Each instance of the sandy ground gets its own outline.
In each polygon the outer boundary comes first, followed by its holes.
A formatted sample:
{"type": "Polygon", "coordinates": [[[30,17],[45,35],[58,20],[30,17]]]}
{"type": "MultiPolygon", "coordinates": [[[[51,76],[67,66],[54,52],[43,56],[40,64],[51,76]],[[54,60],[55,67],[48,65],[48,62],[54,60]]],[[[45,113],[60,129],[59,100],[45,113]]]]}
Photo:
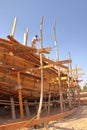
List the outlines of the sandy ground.
{"type": "Polygon", "coordinates": [[[48,128],[45,129],[50,130],[87,130],[87,105],[83,106],[79,106],[76,112],[72,115],[66,118],[59,121],[58,120],[50,122],[48,128]]]}
{"type": "Polygon", "coordinates": [[[20,130],[87,130],[87,105],[83,106],[80,106],[78,107],[76,112],[68,117],[60,120],[51,121],[46,127],[42,128],[35,129],[33,128],[25,128],[20,130]]]}

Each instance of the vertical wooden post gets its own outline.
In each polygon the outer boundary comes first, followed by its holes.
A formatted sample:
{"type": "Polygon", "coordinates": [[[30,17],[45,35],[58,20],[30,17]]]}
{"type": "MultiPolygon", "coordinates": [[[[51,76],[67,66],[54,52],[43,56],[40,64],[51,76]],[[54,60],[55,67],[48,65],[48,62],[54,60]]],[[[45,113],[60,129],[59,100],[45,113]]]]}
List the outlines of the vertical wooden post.
{"type": "Polygon", "coordinates": [[[78,100],[80,106],[80,89],[78,85],[78,100]]]}
{"type": "MultiPolygon", "coordinates": [[[[71,71],[72,69],[72,64],[70,63],[69,65],[71,66],[68,66],[68,72],[67,77],[68,75],[67,79],[68,77],[68,92],[69,104],[69,108],[71,108],[71,97],[70,92],[71,94],[70,89],[70,80],[69,69],[69,67],[71,71]]],[[[71,56],[69,51],[69,60],[71,60],[71,56]]],[[[71,73],[72,75],[72,70],[71,73]]]]}
{"type": "Polygon", "coordinates": [[[14,102],[14,98],[12,97],[10,97],[11,106],[12,118],[12,119],[16,119],[15,107],[14,102]]]}
{"type": "Polygon", "coordinates": [[[36,111],[38,111],[38,107],[37,102],[38,104],[37,100],[35,100],[36,106],[36,111]]]}
{"type": "Polygon", "coordinates": [[[74,95],[74,105],[76,105],[76,96],[75,87],[73,91],[74,95]]]}
{"type": "Polygon", "coordinates": [[[17,17],[15,17],[14,20],[11,33],[11,36],[14,37],[16,26],[17,21],[17,17]]]}
{"type": "MultiPolygon", "coordinates": [[[[58,85],[59,89],[60,101],[60,108],[62,112],[63,110],[63,98],[61,88],[61,81],[60,72],[60,68],[61,67],[57,66],[58,74],[58,85]]],[[[58,46],[56,36],[56,19],[54,22],[54,41],[56,48],[56,61],[60,60],[59,59],[58,50],[58,46]]]]}
{"type": "MultiPolygon", "coordinates": [[[[43,79],[43,67],[42,69],[43,65],[43,61],[42,56],[43,58],[43,53],[40,53],[40,58],[41,72],[41,88],[40,99],[38,111],[37,115],[37,119],[41,118],[40,117],[42,107],[43,97],[43,86],[44,88],[43,79]]],[[[43,17],[42,17],[40,25],[40,48],[43,48],[43,42],[42,31],[43,21],[43,17]]]]}
{"type": "Polygon", "coordinates": [[[28,101],[26,99],[24,100],[25,110],[26,116],[29,117],[30,115],[30,113],[28,105],[28,101]]]}
{"type": "Polygon", "coordinates": [[[77,87],[78,97],[78,102],[80,106],[80,90],[78,82],[78,71],[76,66],[76,79],[77,85],[78,89],[77,87]]]}
{"type": "Polygon", "coordinates": [[[27,46],[28,36],[28,28],[26,28],[26,30],[24,34],[24,40],[23,45],[27,46]]]}
{"type": "Polygon", "coordinates": [[[48,104],[48,116],[50,113],[50,103],[51,97],[51,93],[49,92],[48,104]]]}
{"type": "Polygon", "coordinates": [[[21,85],[20,76],[20,72],[18,72],[18,84],[19,88],[18,92],[19,98],[20,112],[21,120],[24,120],[24,113],[23,109],[22,96],[21,85]]]}

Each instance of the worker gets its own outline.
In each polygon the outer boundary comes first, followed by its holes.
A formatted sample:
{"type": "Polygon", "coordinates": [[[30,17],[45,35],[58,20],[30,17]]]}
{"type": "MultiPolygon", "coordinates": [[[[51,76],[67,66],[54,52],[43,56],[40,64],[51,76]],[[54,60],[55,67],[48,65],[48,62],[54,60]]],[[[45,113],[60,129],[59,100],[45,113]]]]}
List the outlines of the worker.
{"type": "Polygon", "coordinates": [[[35,35],[32,40],[32,47],[35,48],[36,48],[36,42],[41,40],[38,38],[38,35],[35,35]]]}

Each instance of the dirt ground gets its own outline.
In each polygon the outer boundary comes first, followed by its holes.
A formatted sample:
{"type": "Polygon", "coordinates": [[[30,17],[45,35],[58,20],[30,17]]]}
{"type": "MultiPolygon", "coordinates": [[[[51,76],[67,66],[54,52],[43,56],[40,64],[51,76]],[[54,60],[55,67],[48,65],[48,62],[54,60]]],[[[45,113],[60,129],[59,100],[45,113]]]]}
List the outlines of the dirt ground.
{"type": "Polygon", "coordinates": [[[87,130],[87,105],[83,106],[80,106],[78,107],[76,112],[72,115],[71,115],[68,117],[59,121],[58,120],[50,122],[48,128],[45,129],[50,130],[87,130]]]}

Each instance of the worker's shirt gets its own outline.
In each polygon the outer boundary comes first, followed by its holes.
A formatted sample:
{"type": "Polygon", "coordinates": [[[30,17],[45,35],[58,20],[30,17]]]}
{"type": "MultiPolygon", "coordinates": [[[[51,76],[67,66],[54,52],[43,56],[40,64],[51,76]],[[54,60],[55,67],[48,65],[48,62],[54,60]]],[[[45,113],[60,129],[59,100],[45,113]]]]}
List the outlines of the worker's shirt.
{"type": "Polygon", "coordinates": [[[35,48],[36,48],[36,43],[38,40],[35,36],[32,40],[32,47],[35,48]]]}

